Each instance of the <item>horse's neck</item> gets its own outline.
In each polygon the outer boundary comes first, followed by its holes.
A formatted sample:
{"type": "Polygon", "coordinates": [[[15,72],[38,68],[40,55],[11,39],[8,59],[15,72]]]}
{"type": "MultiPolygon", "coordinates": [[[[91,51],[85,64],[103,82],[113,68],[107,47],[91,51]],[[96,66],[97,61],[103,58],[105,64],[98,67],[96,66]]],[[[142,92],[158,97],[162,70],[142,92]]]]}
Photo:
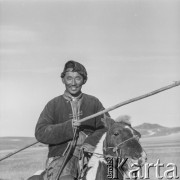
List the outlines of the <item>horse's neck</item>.
{"type": "MultiPolygon", "coordinates": [[[[94,153],[90,159],[88,163],[88,167],[89,169],[86,175],[86,180],[109,180],[107,176],[108,174],[107,162],[106,161],[102,155],[103,155],[103,143],[105,139],[107,134],[105,133],[104,133],[98,143],[94,151],[94,153]]],[[[123,180],[123,177],[120,173],[118,177],[120,179],[118,180],[123,180]]]]}
{"type": "Polygon", "coordinates": [[[100,162],[105,162],[103,155],[102,157],[103,153],[103,143],[106,137],[106,133],[104,133],[96,146],[95,151],[94,149],[94,153],[90,159],[88,163],[88,167],[89,169],[87,173],[86,179],[89,180],[96,180],[96,175],[98,171],[100,162]]]}

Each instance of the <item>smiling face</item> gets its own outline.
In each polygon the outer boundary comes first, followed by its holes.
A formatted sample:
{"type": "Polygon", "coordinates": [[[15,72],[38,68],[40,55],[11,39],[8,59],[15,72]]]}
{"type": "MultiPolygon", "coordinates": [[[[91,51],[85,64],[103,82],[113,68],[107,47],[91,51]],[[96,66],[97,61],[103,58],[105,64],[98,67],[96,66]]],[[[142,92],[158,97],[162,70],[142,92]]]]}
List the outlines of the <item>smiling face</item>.
{"type": "Polygon", "coordinates": [[[79,73],[71,71],[71,68],[70,71],[66,72],[65,76],[62,79],[62,81],[65,85],[67,93],[68,92],[73,96],[75,97],[79,95],[81,92],[81,90],[82,86],[85,82],[83,78],[79,73]]]}

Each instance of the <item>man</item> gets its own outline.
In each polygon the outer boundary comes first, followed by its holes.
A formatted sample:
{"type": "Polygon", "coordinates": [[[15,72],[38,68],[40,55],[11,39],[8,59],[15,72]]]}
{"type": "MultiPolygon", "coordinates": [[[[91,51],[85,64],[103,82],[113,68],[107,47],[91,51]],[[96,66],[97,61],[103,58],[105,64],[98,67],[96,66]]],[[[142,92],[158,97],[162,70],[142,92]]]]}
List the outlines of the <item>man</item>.
{"type": "Polygon", "coordinates": [[[41,114],[37,123],[35,131],[35,135],[38,141],[49,145],[49,150],[47,163],[46,168],[45,180],[56,180],[58,172],[66,155],[74,135],[75,129],[78,128],[78,137],[74,151],[66,165],[63,170],[59,180],[74,180],[78,178],[79,169],[78,160],[79,154],[82,147],[85,148],[92,149],[97,144],[98,138],[105,130],[103,123],[101,121],[102,116],[96,117],[82,123],[79,123],[78,120],[91,115],[100,111],[104,109],[104,108],[100,101],[96,97],[85,94],[81,92],[82,86],[86,83],[87,79],[87,73],[85,67],[81,64],[77,62],[73,61],[68,61],[65,65],[63,72],[61,73],[61,77],[66,89],[63,95],[56,97],[48,102],[41,114]]]}

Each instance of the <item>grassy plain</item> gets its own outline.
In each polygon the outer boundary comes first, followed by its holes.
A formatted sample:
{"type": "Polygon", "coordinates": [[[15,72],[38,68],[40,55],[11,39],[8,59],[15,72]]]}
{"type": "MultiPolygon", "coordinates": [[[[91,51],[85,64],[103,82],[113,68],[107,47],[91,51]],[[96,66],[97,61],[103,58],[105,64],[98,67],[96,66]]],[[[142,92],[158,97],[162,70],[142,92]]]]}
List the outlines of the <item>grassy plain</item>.
{"type": "MultiPolygon", "coordinates": [[[[23,151],[1,162],[0,163],[0,180],[25,180],[37,171],[44,168],[45,163],[47,155],[47,147],[40,146],[36,146],[23,151]]],[[[167,136],[160,137],[146,138],[142,138],[141,143],[147,153],[148,157],[148,163],[156,163],[159,158],[161,163],[165,166],[160,168],[160,175],[163,176],[164,172],[169,169],[172,169],[172,167],[165,167],[169,163],[174,163],[177,167],[177,175],[180,176],[180,134],[175,134],[167,136]]],[[[12,140],[10,141],[0,138],[0,144],[3,146],[0,146],[0,158],[17,148],[23,147],[23,146],[29,143],[34,140],[29,138],[29,141],[20,138],[16,138],[16,140],[12,140]]],[[[156,172],[154,167],[149,168],[149,180],[153,180],[157,179],[155,173],[156,172]]],[[[172,173],[168,174],[172,176],[172,173]]],[[[145,171],[145,169],[142,170],[145,171]]],[[[144,171],[143,174],[144,176],[144,171]]]]}
{"type": "MultiPolygon", "coordinates": [[[[171,134],[173,135],[159,137],[145,138],[144,137],[141,141],[141,143],[145,150],[147,154],[148,158],[147,164],[149,164],[150,166],[151,163],[156,164],[158,159],[161,161],[159,162],[165,166],[159,168],[159,173],[162,177],[163,175],[163,180],[167,179],[164,175],[165,171],[172,169],[173,169],[172,166],[167,167],[167,164],[172,163],[177,166],[177,174],[180,178],[180,134],[171,134]]],[[[149,179],[154,180],[158,180],[156,173],[157,172],[155,167],[150,167],[149,170],[149,179]]],[[[145,176],[145,165],[143,168],[143,176],[145,176]]],[[[169,177],[173,175],[173,173],[172,172],[168,174],[169,177]]],[[[174,179],[176,178],[171,178],[174,179]]]]}

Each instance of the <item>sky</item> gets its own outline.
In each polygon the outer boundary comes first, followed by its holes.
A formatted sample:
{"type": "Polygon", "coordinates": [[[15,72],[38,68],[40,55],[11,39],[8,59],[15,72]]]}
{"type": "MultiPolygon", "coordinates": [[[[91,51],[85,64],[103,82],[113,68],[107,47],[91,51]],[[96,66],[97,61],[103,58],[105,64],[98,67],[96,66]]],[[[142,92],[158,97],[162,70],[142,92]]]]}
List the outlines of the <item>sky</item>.
{"type": "MultiPolygon", "coordinates": [[[[0,136],[34,136],[34,129],[40,114],[47,102],[53,98],[64,93],[65,88],[61,80],[60,75],[67,60],[74,60],[80,62],[86,67],[88,74],[88,80],[82,89],[83,92],[97,97],[103,104],[105,108],[147,93],[180,80],[180,23],[179,19],[180,11],[180,1],[176,0],[105,0],[82,0],[50,0],[0,0],[0,136]]],[[[120,115],[129,115],[133,126],[139,125],[143,123],[156,123],[163,126],[172,127],[180,126],[180,86],[161,93],[119,108],[110,112],[111,117],[115,118],[120,115]]]]}

